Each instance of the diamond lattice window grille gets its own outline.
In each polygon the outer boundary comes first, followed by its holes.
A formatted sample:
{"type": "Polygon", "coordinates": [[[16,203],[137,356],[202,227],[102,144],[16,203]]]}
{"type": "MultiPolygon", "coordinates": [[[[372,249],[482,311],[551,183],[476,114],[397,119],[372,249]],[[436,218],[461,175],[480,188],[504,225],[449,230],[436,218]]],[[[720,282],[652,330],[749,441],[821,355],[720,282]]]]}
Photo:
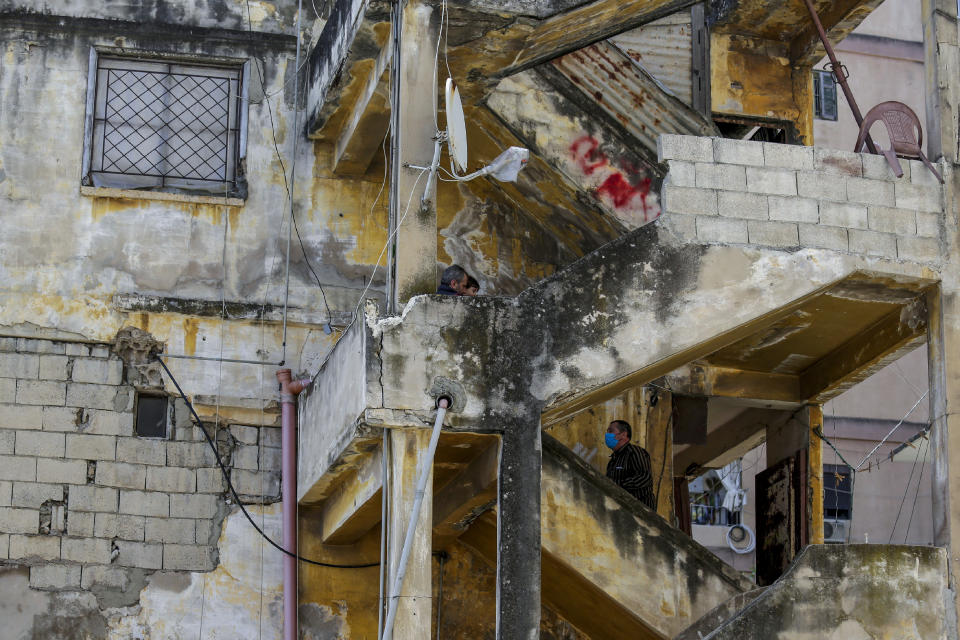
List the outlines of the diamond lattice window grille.
{"type": "Polygon", "coordinates": [[[95,93],[92,108],[92,139],[88,146],[91,182],[105,186],[164,187],[229,192],[236,186],[241,143],[241,68],[170,63],[146,59],[102,57],[97,58],[95,93]]]}

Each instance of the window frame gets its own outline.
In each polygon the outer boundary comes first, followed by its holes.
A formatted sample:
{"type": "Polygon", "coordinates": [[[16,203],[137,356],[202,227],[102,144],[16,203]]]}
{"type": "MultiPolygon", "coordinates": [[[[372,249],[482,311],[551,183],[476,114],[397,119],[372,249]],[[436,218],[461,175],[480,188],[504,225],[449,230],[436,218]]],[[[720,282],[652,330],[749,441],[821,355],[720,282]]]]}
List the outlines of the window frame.
{"type": "Polygon", "coordinates": [[[144,438],[156,440],[169,440],[171,436],[171,406],[170,397],[162,393],[155,393],[136,391],[133,416],[134,415],[133,436],[139,438],[144,438]],[[141,403],[144,398],[162,399],[164,403],[163,417],[164,429],[163,435],[153,435],[141,434],[139,430],[140,422],[140,415],[141,403]]]}
{"type": "Polygon", "coordinates": [[[844,464],[823,464],[823,482],[824,518],[832,520],[848,521],[852,519],[853,499],[852,471],[850,467],[844,464]],[[829,493],[833,493],[833,509],[827,506],[829,493]],[[845,477],[837,487],[835,477],[838,473],[845,477]],[[848,502],[846,508],[839,508],[843,502],[848,502]],[[830,516],[825,515],[828,510],[835,512],[830,516]],[[839,511],[845,511],[847,515],[839,515],[839,511]],[[842,500],[842,496],[847,496],[846,500],[842,500]]]}
{"type": "Polygon", "coordinates": [[[814,114],[815,119],[834,122],[838,120],[839,102],[836,79],[831,71],[822,69],[813,69],[814,114]],[[829,77],[833,90],[832,102],[833,106],[832,113],[826,112],[824,108],[825,101],[825,88],[823,80],[825,77],[829,77]]]}
{"type": "Polygon", "coordinates": [[[111,47],[92,46],[89,55],[85,109],[83,154],[80,179],[81,191],[84,195],[182,201],[243,206],[247,196],[245,169],[247,149],[249,114],[250,60],[215,56],[195,56],[111,47]],[[94,138],[96,126],[97,88],[100,56],[119,59],[175,65],[205,66],[227,70],[233,69],[238,72],[239,96],[240,103],[236,115],[237,130],[236,134],[232,184],[221,193],[211,190],[198,190],[172,185],[156,185],[145,187],[132,186],[127,187],[95,186],[93,180],[93,156],[96,146],[94,138]]]}

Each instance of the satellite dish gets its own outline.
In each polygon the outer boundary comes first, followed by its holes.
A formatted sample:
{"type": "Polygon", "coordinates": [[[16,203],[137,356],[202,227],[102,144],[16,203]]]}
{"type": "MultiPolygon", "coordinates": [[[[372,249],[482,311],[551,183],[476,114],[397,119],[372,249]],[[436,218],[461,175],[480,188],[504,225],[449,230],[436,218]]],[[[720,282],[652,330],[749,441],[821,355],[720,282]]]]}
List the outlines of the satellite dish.
{"type": "Polygon", "coordinates": [[[459,91],[452,79],[448,78],[445,85],[445,98],[449,154],[460,171],[465,171],[467,164],[467,137],[463,109],[459,91]]]}

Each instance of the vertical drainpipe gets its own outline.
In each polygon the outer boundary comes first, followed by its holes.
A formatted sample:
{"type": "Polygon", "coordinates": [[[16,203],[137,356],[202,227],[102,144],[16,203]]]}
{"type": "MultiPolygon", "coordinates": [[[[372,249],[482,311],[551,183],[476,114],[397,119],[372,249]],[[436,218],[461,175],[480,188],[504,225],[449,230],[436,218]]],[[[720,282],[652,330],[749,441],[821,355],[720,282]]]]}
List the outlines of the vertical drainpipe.
{"type": "Polygon", "coordinates": [[[288,552],[283,559],[283,636],[284,640],[297,640],[297,609],[298,601],[297,578],[297,558],[293,554],[297,554],[297,453],[296,449],[297,431],[296,397],[311,382],[307,380],[292,380],[291,369],[280,369],[275,373],[281,386],[280,396],[282,412],[282,456],[281,481],[282,503],[282,547],[288,552]]]}

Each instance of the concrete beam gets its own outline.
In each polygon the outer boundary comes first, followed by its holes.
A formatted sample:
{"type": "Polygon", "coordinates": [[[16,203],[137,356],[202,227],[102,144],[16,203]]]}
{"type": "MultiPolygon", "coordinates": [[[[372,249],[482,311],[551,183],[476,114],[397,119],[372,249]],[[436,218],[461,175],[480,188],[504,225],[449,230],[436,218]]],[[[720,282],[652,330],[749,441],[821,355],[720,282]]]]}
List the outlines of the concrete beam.
{"type": "Polygon", "coordinates": [[[700,445],[690,445],[678,452],[674,457],[675,474],[691,476],[699,475],[703,470],[720,468],[749,451],[764,441],[768,428],[784,424],[791,416],[791,411],[755,408],[750,408],[709,432],[705,443],[700,445]]]}
{"type": "Polygon", "coordinates": [[[390,123],[389,88],[389,68],[393,49],[388,43],[377,57],[374,70],[368,77],[366,86],[357,104],[353,109],[350,119],[337,139],[334,151],[334,172],[339,175],[352,176],[363,176],[383,142],[390,123]]]}
{"type": "Polygon", "coordinates": [[[586,389],[575,395],[562,396],[544,411],[541,419],[544,425],[552,424],[598,403],[610,398],[631,387],[645,384],[666,375],[687,363],[702,358],[742,339],[766,328],[793,314],[811,300],[822,293],[823,289],[818,289],[791,301],[786,305],[761,315],[721,333],[716,333],[706,341],[675,352],[668,357],[656,360],[645,367],[609,381],[605,384],[586,389]]]}
{"type": "Polygon", "coordinates": [[[818,403],[822,403],[839,394],[896,358],[900,352],[915,347],[925,339],[927,322],[925,305],[919,300],[913,304],[903,307],[889,314],[870,329],[861,333],[805,370],[800,377],[800,391],[802,396],[818,403]]]}
{"type": "Polygon", "coordinates": [[[587,46],[697,4],[696,0],[597,0],[549,18],[538,24],[525,40],[523,48],[510,66],[503,70],[502,75],[509,75],[587,46]]]}
{"type": "Polygon", "coordinates": [[[499,465],[499,443],[492,443],[462,470],[442,487],[434,497],[433,523],[435,548],[443,548],[462,534],[472,521],[484,511],[497,498],[497,481],[499,465]]]}
{"type": "MultiPolygon", "coordinates": [[[[835,44],[840,41],[856,28],[884,0],[834,0],[818,11],[818,15],[830,41],[835,44]]],[[[804,9],[805,24],[809,25],[796,34],[790,43],[790,58],[796,64],[803,66],[813,66],[826,54],[815,27],[804,9]]],[[[860,105],[864,113],[867,109],[860,105]]]]}
{"type": "Polygon", "coordinates": [[[799,403],[804,400],[801,396],[799,378],[792,375],[744,370],[707,364],[693,363],[681,367],[669,373],[665,378],[666,386],[681,395],[718,397],[775,402],[799,403]]]}
{"type": "Polygon", "coordinates": [[[382,470],[383,464],[382,448],[378,448],[358,466],[355,471],[339,485],[325,501],[321,509],[321,521],[320,530],[323,543],[340,545],[353,543],[380,521],[381,515],[383,476],[382,470]]]}
{"type": "Polygon", "coordinates": [[[344,93],[354,79],[355,74],[363,69],[363,61],[375,57],[379,47],[376,43],[377,35],[372,27],[377,21],[389,20],[389,5],[381,0],[336,0],[333,4],[330,15],[308,60],[308,83],[306,132],[311,137],[316,137],[344,101],[349,103],[349,92],[344,93]]]}

